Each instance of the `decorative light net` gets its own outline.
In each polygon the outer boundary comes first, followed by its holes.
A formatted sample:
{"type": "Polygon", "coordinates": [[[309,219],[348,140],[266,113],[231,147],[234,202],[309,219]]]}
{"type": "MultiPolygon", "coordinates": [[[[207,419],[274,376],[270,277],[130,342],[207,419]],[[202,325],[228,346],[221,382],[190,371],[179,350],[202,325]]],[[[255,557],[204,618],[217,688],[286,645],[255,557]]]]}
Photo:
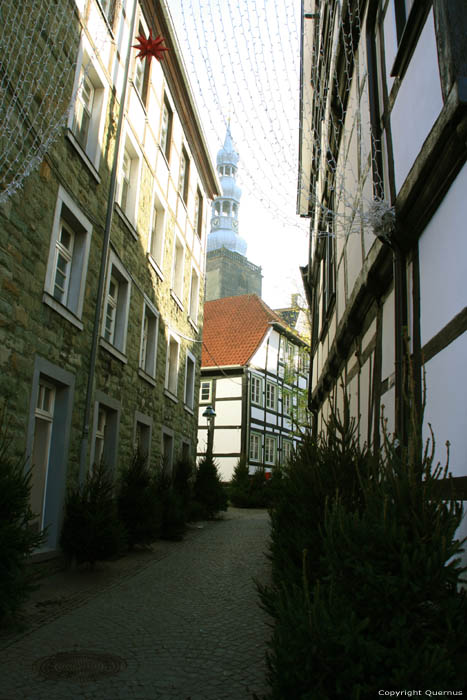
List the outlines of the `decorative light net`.
{"type": "Polygon", "coordinates": [[[237,143],[241,144],[242,157],[239,181],[243,188],[287,227],[304,229],[304,223],[296,217],[299,138],[302,138],[302,161],[306,168],[298,179],[310,213],[318,223],[313,235],[344,236],[365,230],[376,232],[385,214],[386,227],[393,214],[385,201],[374,202],[373,173],[378,171],[370,118],[367,69],[359,54],[362,26],[358,2],[331,0],[307,4],[315,7],[312,17],[302,20],[300,0],[189,0],[174,0],[173,10],[181,19],[181,39],[188,62],[189,73],[201,107],[202,116],[216,135],[216,144],[222,143],[229,118],[237,143]],[[303,122],[300,126],[300,49],[302,40],[304,59],[303,122]],[[344,47],[343,60],[337,65],[335,58],[336,40],[344,47]],[[322,197],[324,187],[328,187],[328,197],[322,197]]]}
{"type": "Polygon", "coordinates": [[[35,169],[67,120],[72,94],[79,40],[79,24],[70,2],[66,0],[3,0],[0,4],[0,203],[5,202],[8,197],[20,188],[25,177],[35,169]]]}

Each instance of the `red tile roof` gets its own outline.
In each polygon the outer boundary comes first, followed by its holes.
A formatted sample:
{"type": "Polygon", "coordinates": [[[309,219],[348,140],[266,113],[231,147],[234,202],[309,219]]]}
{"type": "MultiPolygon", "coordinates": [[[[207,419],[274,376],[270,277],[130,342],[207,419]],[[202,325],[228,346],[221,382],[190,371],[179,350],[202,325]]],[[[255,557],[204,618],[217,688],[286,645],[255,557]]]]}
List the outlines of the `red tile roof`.
{"type": "Polygon", "coordinates": [[[202,356],[202,367],[245,365],[259,346],[264,337],[271,322],[277,323],[286,328],[284,321],[255,294],[230,297],[205,302],[204,309],[203,343],[202,356]]]}

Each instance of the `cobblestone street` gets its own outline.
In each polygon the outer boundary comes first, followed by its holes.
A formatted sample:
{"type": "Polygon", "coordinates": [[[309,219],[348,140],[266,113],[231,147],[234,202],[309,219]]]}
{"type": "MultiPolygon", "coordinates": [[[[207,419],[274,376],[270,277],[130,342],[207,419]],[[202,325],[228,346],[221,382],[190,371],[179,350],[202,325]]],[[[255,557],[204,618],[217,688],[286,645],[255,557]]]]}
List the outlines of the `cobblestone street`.
{"type": "MultiPolygon", "coordinates": [[[[161,555],[150,555],[144,565],[76,596],[58,614],[51,611],[21,634],[0,637],[0,700],[246,700],[265,691],[265,647],[269,632],[267,615],[259,608],[257,592],[253,580],[267,581],[269,567],[266,556],[269,521],[265,511],[229,509],[223,520],[205,524],[201,529],[191,529],[183,543],[166,543],[161,555]],[[84,655],[83,677],[79,680],[66,678],[64,673],[50,671],[45,660],[59,653],[70,653],[71,662],[80,654],[84,655]],[[103,673],[86,673],[86,652],[91,660],[109,661],[103,673]]],[[[85,573],[77,572],[75,576],[86,577],[85,573]]]]}

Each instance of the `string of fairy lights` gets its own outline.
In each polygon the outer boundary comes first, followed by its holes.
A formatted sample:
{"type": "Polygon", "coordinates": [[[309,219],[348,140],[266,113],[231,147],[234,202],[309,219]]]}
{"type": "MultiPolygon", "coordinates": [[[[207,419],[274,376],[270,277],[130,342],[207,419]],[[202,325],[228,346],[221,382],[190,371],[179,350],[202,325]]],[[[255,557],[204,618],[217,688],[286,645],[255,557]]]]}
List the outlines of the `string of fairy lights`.
{"type": "MultiPolygon", "coordinates": [[[[348,159],[345,169],[336,160],[331,147],[332,133],[343,129],[342,151],[346,152],[356,132],[371,134],[368,108],[362,110],[356,101],[365,102],[365,95],[350,94],[350,74],[358,64],[355,40],[360,28],[358,4],[349,19],[350,31],[340,20],[341,2],[331,4],[329,24],[339,26],[339,39],[346,47],[344,73],[338,79],[345,82],[345,98],[338,92],[339,109],[333,113],[329,108],[328,75],[337,78],[332,46],[310,40],[311,32],[302,33],[302,3],[298,0],[171,0],[170,7],[202,117],[214,156],[222,143],[229,121],[234,140],[241,151],[240,186],[277,224],[290,231],[306,233],[310,223],[297,216],[297,182],[304,188],[310,211],[321,207],[324,220],[333,219],[332,235],[348,235],[373,222],[381,214],[372,204],[372,193],[364,202],[359,185],[362,170],[372,168],[371,147],[358,141],[360,170],[353,173],[352,164],[357,159],[348,159]],[[299,138],[305,160],[323,164],[333,173],[333,206],[322,203],[320,178],[298,177],[299,138]],[[311,56],[311,92],[308,77],[304,76],[302,113],[305,118],[300,126],[300,48],[303,40],[303,54],[311,56]],[[346,122],[348,112],[357,117],[354,124],[346,122]],[[327,64],[327,71],[320,73],[319,65],[327,64]]],[[[11,85],[0,83],[0,113],[3,129],[0,169],[8,177],[13,175],[8,191],[1,181],[0,197],[6,197],[36,165],[65,122],[68,114],[70,92],[68,88],[75,70],[77,48],[64,3],[58,9],[54,0],[31,0],[34,9],[28,14],[25,4],[7,0],[0,5],[0,51],[8,65],[2,75],[14,75],[17,98],[11,99],[11,85]],[[56,51],[57,62],[50,62],[55,76],[43,70],[41,54],[55,44],[60,47],[70,44],[68,51],[56,51]],[[23,111],[18,122],[17,103],[23,111]],[[36,141],[32,144],[28,134],[33,134],[36,141]],[[37,108],[39,96],[42,108],[37,108]]],[[[321,22],[325,6],[318,6],[319,11],[312,22],[321,22]]],[[[329,230],[317,228],[315,235],[329,235],[329,230]]]]}
{"type": "MultiPolygon", "coordinates": [[[[373,205],[373,191],[362,194],[361,182],[375,165],[365,81],[361,91],[351,92],[351,77],[358,68],[356,37],[360,34],[361,20],[357,3],[345,26],[340,17],[341,3],[332,4],[329,26],[338,26],[338,38],[345,46],[344,74],[337,78],[333,47],[309,39],[312,33],[304,32],[302,52],[311,54],[311,81],[304,75],[303,129],[300,134],[299,96],[300,92],[300,52],[302,27],[301,2],[293,0],[174,0],[175,14],[181,18],[181,28],[177,28],[192,82],[204,121],[213,137],[212,149],[214,154],[223,140],[228,121],[237,144],[241,144],[241,166],[238,179],[241,187],[279,222],[289,229],[306,229],[309,225],[296,215],[297,178],[311,209],[321,208],[321,220],[333,222],[331,234],[328,227],[314,229],[314,235],[347,236],[366,227],[374,227],[375,220],[387,210],[382,204],[373,205]],[[333,173],[331,189],[334,194],[331,205],[323,203],[321,195],[322,180],[298,177],[298,146],[300,136],[302,140],[302,154],[310,156],[333,173]],[[341,152],[346,152],[350,146],[359,150],[359,159],[348,159],[344,167],[338,162],[331,146],[332,134],[342,130],[341,152]],[[329,74],[337,82],[344,81],[344,92],[337,92],[338,109],[333,113],[328,106],[329,74]],[[319,67],[325,63],[329,70],[322,74],[319,67]],[[353,123],[347,119],[348,112],[353,115],[353,123]]],[[[320,13],[311,19],[319,23],[320,13]]]]}

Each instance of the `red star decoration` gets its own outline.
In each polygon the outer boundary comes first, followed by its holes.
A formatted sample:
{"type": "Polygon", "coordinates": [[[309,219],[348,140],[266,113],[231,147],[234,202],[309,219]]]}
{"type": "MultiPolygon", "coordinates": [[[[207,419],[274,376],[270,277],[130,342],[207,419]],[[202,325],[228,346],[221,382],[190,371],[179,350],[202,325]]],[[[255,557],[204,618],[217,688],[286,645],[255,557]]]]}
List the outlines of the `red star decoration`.
{"type": "Polygon", "coordinates": [[[137,57],[142,59],[147,58],[149,64],[153,56],[158,60],[161,61],[163,57],[163,52],[169,50],[167,47],[163,46],[164,38],[160,35],[153,39],[152,30],[151,28],[149,31],[149,37],[147,38],[142,34],[137,37],[138,44],[132,46],[140,51],[137,57]]]}

